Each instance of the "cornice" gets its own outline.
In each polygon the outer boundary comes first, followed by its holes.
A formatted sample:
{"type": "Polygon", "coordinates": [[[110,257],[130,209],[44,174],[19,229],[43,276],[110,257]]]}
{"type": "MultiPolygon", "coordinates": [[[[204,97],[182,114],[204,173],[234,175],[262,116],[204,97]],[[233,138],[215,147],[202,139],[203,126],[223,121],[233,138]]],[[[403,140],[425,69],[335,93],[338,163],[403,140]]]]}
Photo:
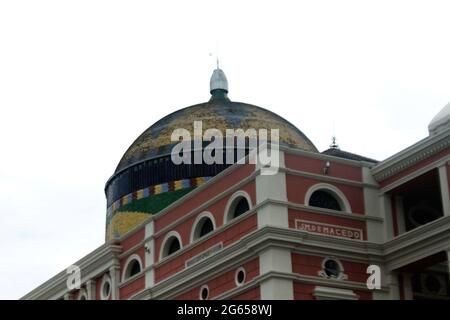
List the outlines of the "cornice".
{"type": "Polygon", "coordinates": [[[289,147],[282,145],[279,146],[280,151],[283,151],[294,155],[298,155],[310,158],[326,161],[332,161],[338,163],[355,166],[361,167],[365,167],[370,168],[374,166],[374,163],[364,161],[360,161],[342,158],[324,154],[319,152],[313,152],[289,147]]]}
{"type": "Polygon", "coordinates": [[[358,187],[378,188],[378,185],[374,184],[366,183],[360,181],[330,176],[322,174],[313,173],[289,168],[280,168],[280,172],[284,172],[291,175],[299,176],[320,181],[331,182],[347,185],[351,186],[358,187]]]}
{"type": "MultiPolygon", "coordinates": [[[[82,283],[86,282],[105,270],[107,270],[112,266],[118,263],[117,257],[122,250],[121,246],[115,245],[110,243],[106,243],[99,247],[80,260],[72,264],[78,266],[81,270],[81,281],[82,283]]],[[[31,300],[52,299],[63,295],[70,292],[66,285],[68,275],[65,269],[30,292],[21,298],[21,300],[31,300]]]]}
{"type": "Polygon", "coordinates": [[[420,227],[400,235],[397,237],[383,244],[383,253],[385,262],[388,270],[394,270],[410,263],[432,255],[441,251],[446,251],[450,250],[450,216],[445,216],[420,227]]]}
{"type": "Polygon", "coordinates": [[[223,249],[219,252],[209,258],[158,283],[154,286],[146,289],[142,292],[138,293],[135,298],[140,298],[144,297],[158,299],[168,299],[173,298],[180,294],[205,282],[211,277],[211,271],[214,270],[214,274],[218,274],[238,265],[244,261],[250,259],[264,250],[271,247],[280,247],[295,250],[299,248],[305,249],[309,249],[317,254],[319,249],[324,254],[331,254],[351,260],[362,261],[367,262],[380,259],[381,252],[380,245],[359,241],[335,238],[328,237],[316,234],[311,234],[303,231],[266,226],[246,236],[239,241],[223,249]]]}
{"type": "Polygon", "coordinates": [[[376,181],[380,182],[412,166],[417,163],[426,159],[436,154],[445,149],[450,147],[450,129],[448,129],[437,135],[430,136],[422,140],[408,148],[381,162],[374,167],[373,167],[371,171],[376,181]]]}

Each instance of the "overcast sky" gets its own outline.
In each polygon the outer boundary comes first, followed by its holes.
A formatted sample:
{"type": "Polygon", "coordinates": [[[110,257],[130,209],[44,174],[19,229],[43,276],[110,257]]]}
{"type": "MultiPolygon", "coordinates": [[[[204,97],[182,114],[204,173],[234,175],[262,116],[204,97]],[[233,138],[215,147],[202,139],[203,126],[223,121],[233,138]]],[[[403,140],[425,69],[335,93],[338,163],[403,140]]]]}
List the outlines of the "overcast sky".
{"type": "Polygon", "coordinates": [[[103,188],[124,152],[142,131],[168,113],[209,99],[209,79],[215,65],[214,55],[219,54],[221,66],[228,78],[231,99],[258,105],[280,114],[302,130],[322,152],[329,146],[334,127],[340,147],[345,150],[382,160],[427,136],[427,127],[432,117],[450,101],[450,2],[446,1],[260,1],[94,1],[0,1],[0,225],[2,236],[0,243],[0,298],[17,299],[99,246],[104,240],[106,203],[103,188]]]}

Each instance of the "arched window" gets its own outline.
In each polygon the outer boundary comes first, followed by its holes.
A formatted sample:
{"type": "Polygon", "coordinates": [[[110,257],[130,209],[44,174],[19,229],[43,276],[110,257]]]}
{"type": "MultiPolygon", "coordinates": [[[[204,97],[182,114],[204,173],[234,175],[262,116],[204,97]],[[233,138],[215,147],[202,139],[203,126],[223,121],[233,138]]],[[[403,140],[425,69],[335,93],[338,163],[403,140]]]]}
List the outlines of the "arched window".
{"type": "Polygon", "coordinates": [[[176,252],[181,249],[179,241],[174,237],[171,239],[170,239],[167,252],[167,256],[172,254],[176,252]]]}
{"type": "Polygon", "coordinates": [[[199,238],[204,237],[202,236],[206,235],[214,230],[214,228],[213,224],[211,220],[207,218],[206,217],[202,223],[201,227],[199,231],[199,238]]]}
{"type": "Polygon", "coordinates": [[[240,191],[233,195],[230,199],[230,200],[227,205],[227,207],[225,213],[225,222],[231,221],[232,220],[240,216],[245,213],[251,209],[251,205],[250,198],[247,193],[243,192],[244,191],[240,191]]]}
{"type": "Polygon", "coordinates": [[[340,189],[333,185],[325,183],[319,183],[314,185],[306,192],[305,197],[305,205],[321,208],[344,212],[351,213],[351,206],[343,192],[340,189]]]}
{"type": "Polygon", "coordinates": [[[235,218],[241,215],[246,212],[250,209],[248,202],[246,198],[242,197],[237,202],[232,214],[232,218],[235,218]]]}
{"type": "Polygon", "coordinates": [[[133,255],[129,257],[125,265],[123,277],[122,276],[123,281],[124,281],[140,273],[142,269],[142,267],[141,260],[139,256],[135,254],[133,254],[133,255]]]}
{"type": "Polygon", "coordinates": [[[309,205],[311,206],[340,211],[342,210],[341,206],[335,196],[330,193],[330,192],[323,190],[316,190],[311,196],[309,200],[309,205]]]}
{"type": "Polygon", "coordinates": [[[170,231],[166,236],[164,241],[163,242],[162,249],[160,255],[160,260],[173,254],[181,249],[181,239],[178,233],[174,231],[170,231]]]}
{"type": "Polygon", "coordinates": [[[201,238],[214,231],[215,227],[214,216],[210,213],[209,212],[205,212],[205,213],[199,215],[193,225],[193,230],[191,234],[191,242],[201,238]]]}

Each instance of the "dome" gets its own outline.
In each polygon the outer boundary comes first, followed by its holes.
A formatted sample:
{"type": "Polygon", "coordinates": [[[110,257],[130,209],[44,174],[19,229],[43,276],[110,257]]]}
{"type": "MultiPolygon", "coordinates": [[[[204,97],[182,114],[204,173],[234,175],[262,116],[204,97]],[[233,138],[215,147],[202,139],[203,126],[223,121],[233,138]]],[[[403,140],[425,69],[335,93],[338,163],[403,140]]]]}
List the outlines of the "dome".
{"type": "Polygon", "coordinates": [[[435,115],[435,116],[430,123],[428,127],[430,135],[433,134],[437,134],[442,131],[450,127],[450,103],[448,103],[439,113],[435,115]]]}
{"type": "MultiPolygon", "coordinates": [[[[157,213],[181,197],[231,165],[226,163],[220,164],[185,164],[175,165],[171,159],[171,150],[178,142],[171,142],[172,133],[177,129],[186,129],[193,137],[194,127],[194,121],[201,121],[203,134],[207,129],[217,129],[225,135],[227,129],[241,129],[245,131],[249,129],[268,129],[279,129],[279,144],[311,152],[318,152],[315,146],[302,132],[289,122],[271,111],[246,103],[231,101],[228,97],[228,84],[225,74],[221,69],[217,68],[213,73],[210,83],[211,99],[207,102],[198,104],[173,112],[155,123],[148,128],[132,143],[121,159],[113,175],[106,183],[105,190],[107,201],[107,239],[112,239],[125,233],[141,223],[151,215],[157,213]]],[[[235,159],[237,154],[235,147],[235,159]]]]}
{"type": "Polygon", "coordinates": [[[163,118],[151,126],[140,135],[133,143],[125,153],[118,165],[116,171],[117,172],[144,160],[168,154],[171,152],[172,147],[176,144],[171,141],[171,135],[174,130],[178,128],[183,128],[193,133],[193,125],[194,121],[202,121],[203,125],[203,131],[209,128],[215,128],[224,133],[226,129],[236,129],[240,128],[246,130],[250,128],[259,129],[264,129],[279,128],[280,140],[280,144],[308,151],[317,152],[316,148],[310,140],[299,130],[293,125],[286,120],[272,112],[262,108],[249,104],[238,102],[233,102],[228,99],[213,99],[208,102],[195,105],[179,110],[163,118]]]}

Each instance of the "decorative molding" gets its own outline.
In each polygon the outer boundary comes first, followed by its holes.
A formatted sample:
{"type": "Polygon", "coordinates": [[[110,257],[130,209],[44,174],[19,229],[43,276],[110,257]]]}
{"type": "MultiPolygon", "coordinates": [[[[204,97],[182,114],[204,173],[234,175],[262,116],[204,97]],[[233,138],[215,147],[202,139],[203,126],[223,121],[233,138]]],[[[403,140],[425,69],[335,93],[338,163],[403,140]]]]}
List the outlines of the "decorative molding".
{"type": "Polygon", "coordinates": [[[379,182],[385,180],[394,175],[436,154],[450,146],[450,130],[447,130],[437,135],[428,137],[408,148],[385,160],[376,165],[371,171],[375,179],[379,182]]]}
{"type": "Polygon", "coordinates": [[[432,255],[441,251],[445,251],[448,247],[450,242],[450,216],[445,216],[400,235],[382,245],[385,264],[387,270],[394,270],[413,262],[432,255]]]}
{"type": "Polygon", "coordinates": [[[223,244],[224,243],[220,242],[207,249],[193,257],[185,261],[185,268],[188,268],[206,259],[207,259],[218,252],[223,249],[223,244]]]}
{"type": "Polygon", "coordinates": [[[339,157],[332,156],[317,152],[311,152],[295,148],[291,148],[284,145],[279,146],[280,151],[286,152],[290,154],[298,155],[310,158],[327,161],[334,161],[332,162],[361,167],[366,167],[370,168],[374,166],[374,163],[370,162],[347,159],[339,157]]]}
{"type": "Polygon", "coordinates": [[[359,296],[355,294],[352,290],[344,289],[332,288],[328,287],[316,286],[314,289],[313,295],[316,299],[321,300],[358,300],[359,296]]]}
{"type": "MultiPolygon", "coordinates": [[[[83,284],[89,280],[95,278],[108,271],[110,267],[118,265],[118,257],[123,247],[108,243],[106,243],[93,251],[80,260],[73,264],[81,268],[82,276],[81,282],[83,284]]],[[[24,300],[41,300],[58,299],[71,292],[67,287],[66,283],[68,275],[65,269],[55,276],[51,278],[21,298],[24,300]]]]}
{"type": "Polygon", "coordinates": [[[319,181],[342,184],[357,187],[362,187],[377,188],[379,187],[375,184],[354,180],[318,174],[289,168],[280,168],[279,171],[294,176],[298,176],[319,181]]]}
{"type": "Polygon", "coordinates": [[[383,194],[387,193],[393,189],[406,183],[432,170],[444,165],[448,162],[450,161],[450,155],[449,155],[428,164],[411,173],[401,177],[389,184],[379,189],[379,194],[383,194]]]}
{"type": "MultiPolygon", "coordinates": [[[[268,199],[255,206],[249,211],[226,224],[218,227],[214,231],[198,240],[185,246],[180,250],[172,255],[162,260],[155,263],[154,267],[160,267],[160,265],[172,260],[175,259],[189,250],[201,244],[220,233],[240,222],[242,220],[254,214],[259,210],[265,207],[273,204],[278,205],[285,205],[292,209],[305,211],[320,214],[327,215],[359,221],[373,221],[379,223],[384,223],[382,218],[352,213],[350,214],[342,212],[335,212],[332,210],[317,208],[296,204],[290,202],[268,199]]],[[[148,241],[154,238],[154,236],[149,236],[122,254],[122,257],[134,252],[137,248],[141,247],[148,241]]],[[[178,225],[178,223],[174,221],[174,226],[178,225]]]]}
{"type": "Polygon", "coordinates": [[[365,262],[381,260],[381,246],[375,244],[337,238],[337,239],[314,234],[310,234],[297,230],[272,227],[267,226],[247,235],[231,245],[224,248],[216,254],[194,265],[193,266],[156,283],[153,287],[145,289],[142,295],[146,295],[156,299],[171,299],[181,294],[190,288],[194,288],[211,279],[212,270],[214,270],[214,274],[219,274],[234,268],[240,265],[245,261],[254,258],[261,252],[270,248],[287,248],[293,250],[300,249],[304,250],[309,249],[317,254],[338,256],[342,259],[362,261],[365,262]]]}
{"type": "Polygon", "coordinates": [[[287,202],[275,200],[269,200],[268,203],[274,204],[287,205],[289,209],[299,210],[314,213],[344,218],[361,221],[372,221],[376,222],[383,223],[384,219],[380,217],[366,215],[361,213],[350,213],[328,209],[309,206],[304,205],[291,202],[287,202]]]}

